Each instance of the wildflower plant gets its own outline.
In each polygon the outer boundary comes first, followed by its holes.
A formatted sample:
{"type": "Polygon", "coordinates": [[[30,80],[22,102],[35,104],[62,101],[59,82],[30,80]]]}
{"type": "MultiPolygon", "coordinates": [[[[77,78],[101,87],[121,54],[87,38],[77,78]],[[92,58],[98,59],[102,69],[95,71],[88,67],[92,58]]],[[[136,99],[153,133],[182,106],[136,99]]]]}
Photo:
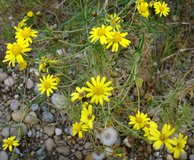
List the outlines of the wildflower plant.
{"type": "Polygon", "coordinates": [[[19,145],[19,140],[17,140],[15,136],[10,136],[12,137],[8,137],[8,138],[3,140],[3,145],[2,146],[4,150],[9,149],[9,151],[13,151],[13,148],[19,146],[20,144],[19,145]]]}

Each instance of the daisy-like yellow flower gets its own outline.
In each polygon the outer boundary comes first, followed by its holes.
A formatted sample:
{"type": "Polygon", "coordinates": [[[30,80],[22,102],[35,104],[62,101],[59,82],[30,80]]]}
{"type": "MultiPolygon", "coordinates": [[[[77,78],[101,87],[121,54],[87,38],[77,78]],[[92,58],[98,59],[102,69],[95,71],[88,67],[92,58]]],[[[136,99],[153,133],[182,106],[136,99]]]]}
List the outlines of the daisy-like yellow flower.
{"type": "Polygon", "coordinates": [[[24,59],[24,61],[22,61],[18,63],[19,65],[19,70],[23,70],[26,69],[27,65],[27,63],[24,59]]]}
{"type": "Polygon", "coordinates": [[[143,129],[144,133],[144,137],[150,136],[150,130],[153,129],[157,129],[158,127],[157,123],[155,123],[155,122],[151,120],[148,122],[147,123],[143,129]]]}
{"type": "Polygon", "coordinates": [[[132,127],[137,130],[139,130],[144,127],[145,127],[148,122],[150,119],[151,118],[147,118],[147,114],[141,113],[139,110],[135,116],[129,116],[130,122],[127,124],[131,125],[135,125],[132,127]]]}
{"type": "Polygon", "coordinates": [[[39,63],[39,70],[38,68],[39,72],[47,72],[48,74],[49,68],[50,66],[54,65],[57,61],[54,59],[47,58],[43,56],[42,58],[41,56],[41,59],[39,63]]]}
{"type": "Polygon", "coordinates": [[[30,12],[27,12],[27,16],[30,18],[31,18],[35,15],[34,14],[32,11],[28,11],[30,12]]]}
{"type": "Polygon", "coordinates": [[[138,11],[143,17],[148,18],[149,16],[149,11],[148,6],[149,6],[147,2],[142,2],[137,4],[137,9],[138,11]]]}
{"type": "Polygon", "coordinates": [[[91,99],[91,103],[95,103],[96,104],[101,103],[99,104],[103,105],[103,100],[107,101],[108,103],[109,101],[108,95],[109,96],[111,96],[110,90],[111,92],[113,89],[113,87],[107,87],[113,82],[109,81],[105,83],[106,79],[106,77],[104,77],[101,79],[99,75],[96,78],[92,77],[91,78],[92,85],[91,83],[87,81],[86,84],[89,88],[84,87],[85,91],[89,92],[86,96],[87,98],[92,97],[91,99]]]}
{"type": "Polygon", "coordinates": [[[92,105],[87,106],[89,107],[84,107],[82,108],[80,122],[87,124],[90,129],[93,129],[93,122],[95,118],[95,115],[94,117],[93,112],[92,105]]]}
{"type": "Polygon", "coordinates": [[[48,74],[50,75],[44,76],[42,76],[44,77],[39,79],[41,83],[38,84],[38,88],[39,86],[38,90],[39,90],[41,94],[45,94],[43,93],[46,92],[46,95],[49,97],[52,92],[53,94],[53,90],[57,90],[57,85],[56,78],[52,75],[48,74]]]}
{"type": "Polygon", "coordinates": [[[16,33],[14,34],[16,34],[15,38],[20,39],[21,39],[27,42],[32,43],[32,37],[37,37],[37,35],[38,31],[34,30],[33,30],[29,27],[25,27],[22,29],[18,28],[16,29],[16,33]]]}
{"type": "Polygon", "coordinates": [[[113,14],[111,14],[107,16],[106,21],[110,23],[110,27],[111,26],[116,29],[118,30],[122,27],[121,26],[119,23],[123,21],[122,19],[121,21],[119,15],[118,17],[116,13],[113,14]]]}
{"type": "Polygon", "coordinates": [[[81,138],[83,137],[83,133],[81,132],[86,131],[88,131],[88,126],[87,125],[82,123],[83,122],[77,123],[79,122],[75,122],[72,127],[72,132],[74,133],[72,133],[74,137],[77,133],[78,135],[78,137],[81,138]]]}
{"type": "Polygon", "coordinates": [[[89,38],[90,38],[92,43],[97,42],[95,41],[100,40],[100,42],[103,46],[103,44],[107,44],[107,38],[111,38],[112,36],[112,31],[111,33],[112,28],[111,26],[107,26],[107,27],[104,25],[100,26],[102,27],[92,28],[92,31],[90,31],[91,36],[90,34],[89,38]]]}
{"type": "Polygon", "coordinates": [[[126,32],[122,33],[118,31],[114,31],[112,36],[113,37],[108,39],[108,44],[106,48],[108,48],[106,49],[110,48],[111,45],[112,47],[112,52],[117,52],[120,44],[122,46],[125,48],[131,43],[131,41],[124,38],[128,33],[126,32]]]}
{"type": "Polygon", "coordinates": [[[175,130],[175,128],[172,128],[172,130],[170,124],[164,124],[164,125],[161,132],[156,129],[150,129],[150,136],[148,136],[148,139],[154,141],[153,147],[157,150],[158,149],[163,145],[165,144],[165,145],[172,153],[172,148],[173,150],[172,146],[173,140],[169,138],[174,132],[175,130]]]}
{"type": "Polygon", "coordinates": [[[85,96],[85,91],[83,87],[82,88],[78,87],[76,87],[76,91],[78,91],[71,94],[72,97],[71,100],[73,102],[77,100],[82,100],[85,96]]]}
{"type": "Polygon", "coordinates": [[[9,62],[9,67],[11,64],[14,68],[15,66],[15,61],[17,61],[19,63],[24,61],[23,57],[22,56],[22,55],[26,55],[25,52],[27,52],[31,51],[31,48],[27,48],[29,47],[29,44],[25,42],[26,41],[19,39],[21,40],[17,40],[17,42],[12,43],[14,44],[8,43],[7,48],[5,59],[4,58],[3,62],[9,62]]]}
{"type": "Polygon", "coordinates": [[[161,4],[161,2],[157,2],[154,4],[155,12],[155,13],[160,15],[160,18],[163,14],[165,18],[169,13],[170,12],[170,8],[166,6],[169,5],[163,1],[161,4]]]}
{"type": "Polygon", "coordinates": [[[174,154],[174,158],[178,159],[180,155],[180,153],[185,154],[184,148],[187,142],[187,136],[183,137],[183,136],[180,132],[178,138],[175,137],[173,140],[173,143],[172,144],[174,145],[173,150],[174,154]]]}
{"type": "Polygon", "coordinates": [[[13,147],[15,147],[19,146],[19,140],[17,140],[15,136],[10,136],[12,137],[8,137],[8,138],[3,140],[3,145],[2,146],[5,151],[7,148],[11,151],[13,150],[13,147]]]}

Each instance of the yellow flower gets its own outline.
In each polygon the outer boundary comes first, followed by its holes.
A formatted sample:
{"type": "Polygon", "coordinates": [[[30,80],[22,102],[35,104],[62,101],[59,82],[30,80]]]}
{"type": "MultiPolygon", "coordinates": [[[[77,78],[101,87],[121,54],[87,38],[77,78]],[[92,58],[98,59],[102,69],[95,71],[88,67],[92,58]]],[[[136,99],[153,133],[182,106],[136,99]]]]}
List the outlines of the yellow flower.
{"type": "Polygon", "coordinates": [[[28,11],[30,12],[27,12],[27,16],[31,18],[32,16],[33,18],[34,14],[32,11],[28,11]]]}
{"type": "Polygon", "coordinates": [[[145,0],[137,0],[137,3],[145,2],[145,0]]]}
{"type": "Polygon", "coordinates": [[[78,91],[71,94],[72,97],[71,100],[73,102],[77,100],[82,100],[85,96],[85,92],[83,86],[82,88],[78,87],[76,87],[76,91],[78,91]]]}
{"type": "Polygon", "coordinates": [[[134,125],[133,128],[137,130],[139,130],[144,127],[145,127],[148,122],[150,119],[151,118],[147,118],[147,114],[141,113],[139,110],[138,113],[134,116],[129,116],[130,122],[127,124],[132,125],[130,124],[134,125]]]}
{"type": "Polygon", "coordinates": [[[163,14],[165,18],[169,13],[170,12],[170,8],[168,7],[167,6],[167,2],[166,4],[163,0],[162,4],[161,2],[157,2],[154,4],[155,12],[156,14],[160,14],[160,18],[163,14]]]}
{"type": "Polygon", "coordinates": [[[131,43],[130,41],[124,38],[128,33],[127,32],[123,33],[122,33],[118,31],[116,31],[118,32],[114,31],[112,36],[113,37],[108,39],[108,44],[106,48],[108,49],[111,45],[112,47],[112,52],[117,52],[119,47],[119,44],[125,48],[131,43]]]}
{"type": "Polygon", "coordinates": [[[118,24],[124,20],[120,20],[120,17],[116,15],[118,14],[114,13],[114,14],[108,15],[106,19],[106,21],[110,23],[110,27],[111,25],[112,27],[117,29],[118,30],[122,27],[118,24]]]}
{"type": "Polygon", "coordinates": [[[149,7],[152,7],[157,4],[157,0],[151,0],[149,3],[149,7]]]}
{"type": "Polygon", "coordinates": [[[91,36],[90,34],[89,38],[90,38],[92,43],[93,43],[100,39],[100,42],[103,46],[103,44],[107,44],[107,38],[111,38],[112,36],[112,31],[111,33],[112,27],[110,26],[105,27],[105,25],[100,26],[102,27],[92,28],[92,31],[90,31],[91,36]]]}
{"type": "Polygon", "coordinates": [[[26,26],[26,22],[28,19],[28,17],[24,17],[19,23],[17,27],[15,25],[14,27],[16,30],[17,32],[17,30],[26,26]]]}
{"type": "Polygon", "coordinates": [[[88,108],[84,107],[82,108],[80,122],[87,124],[90,129],[93,129],[93,122],[95,118],[95,115],[94,117],[93,112],[92,105],[89,105],[88,108]]]}
{"type": "Polygon", "coordinates": [[[7,148],[11,151],[13,150],[13,147],[15,147],[19,146],[19,141],[15,139],[17,138],[14,136],[12,136],[8,138],[3,140],[3,145],[2,146],[5,151],[7,148]]]}
{"type": "Polygon", "coordinates": [[[107,101],[108,103],[109,101],[108,95],[109,96],[111,96],[110,90],[111,92],[113,89],[113,87],[108,87],[112,82],[110,81],[105,83],[106,79],[104,76],[101,80],[99,74],[96,79],[93,77],[91,77],[91,79],[92,85],[91,83],[87,81],[86,84],[89,88],[85,88],[84,86],[85,91],[90,92],[86,95],[87,99],[88,97],[92,97],[91,99],[91,103],[95,103],[96,104],[101,103],[99,104],[103,105],[103,100],[107,101]]]}
{"type": "Polygon", "coordinates": [[[26,69],[27,65],[27,63],[24,59],[24,61],[22,61],[18,63],[19,65],[19,69],[22,70],[26,69]]]}
{"type": "Polygon", "coordinates": [[[146,2],[140,2],[142,3],[138,3],[137,8],[138,11],[143,17],[148,18],[149,14],[148,3],[146,2]]]}
{"type": "Polygon", "coordinates": [[[49,67],[57,62],[55,59],[53,59],[45,58],[44,56],[42,57],[41,58],[41,59],[39,63],[39,72],[43,71],[41,72],[47,72],[48,74],[49,68],[49,67]]]}
{"type": "Polygon", "coordinates": [[[27,48],[29,47],[29,44],[24,41],[20,39],[21,40],[17,40],[17,42],[12,43],[14,44],[8,43],[7,48],[5,59],[4,58],[3,62],[8,62],[9,60],[9,67],[11,64],[14,68],[15,66],[15,61],[17,61],[19,63],[24,61],[23,57],[22,56],[22,55],[26,55],[25,52],[27,52],[31,51],[31,48],[27,48]]]}
{"type": "Polygon", "coordinates": [[[74,137],[77,133],[78,135],[78,137],[81,138],[83,137],[83,133],[81,132],[86,131],[88,131],[88,126],[87,125],[80,122],[81,123],[77,123],[77,122],[73,124],[72,129],[73,135],[74,137]]]}
{"type": "Polygon", "coordinates": [[[170,124],[164,124],[164,125],[161,132],[160,132],[156,129],[150,129],[150,136],[148,136],[148,139],[154,141],[153,147],[157,150],[158,149],[163,145],[165,144],[165,145],[172,153],[172,145],[171,145],[173,142],[173,140],[169,138],[174,132],[175,130],[175,128],[172,128],[172,130],[170,124]]]}
{"type": "Polygon", "coordinates": [[[38,31],[34,30],[33,31],[30,27],[26,27],[22,29],[20,28],[14,28],[16,29],[16,33],[14,34],[16,34],[15,38],[25,40],[27,42],[32,43],[32,41],[31,37],[37,37],[37,35],[38,31]]]}
{"type": "Polygon", "coordinates": [[[173,147],[174,157],[174,158],[178,159],[180,155],[180,151],[182,154],[185,154],[185,152],[183,148],[185,147],[187,140],[187,136],[183,137],[183,136],[180,132],[178,138],[175,137],[172,144],[176,146],[173,147]]]}
{"type": "Polygon", "coordinates": [[[150,130],[153,129],[157,129],[158,127],[157,123],[155,123],[155,122],[151,120],[148,122],[147,123],[143,129],[144,133],[144,137],[150,136],[150,130]]]}
{"type": "Polygon", "coordinates": [[[51,93],[53,93],[53,90],[57,90],[57,85],[56,78],[52,75],[49,74],[47,77],[45,76],[42,77],[44,78],[40,78],[40,82],[42,83],[38,84],[39,89],[37,90],[39,90],[41,94],[45,94],[43,93],[46,92],[46,95],[49,96],[50,96],[51,93]]]}

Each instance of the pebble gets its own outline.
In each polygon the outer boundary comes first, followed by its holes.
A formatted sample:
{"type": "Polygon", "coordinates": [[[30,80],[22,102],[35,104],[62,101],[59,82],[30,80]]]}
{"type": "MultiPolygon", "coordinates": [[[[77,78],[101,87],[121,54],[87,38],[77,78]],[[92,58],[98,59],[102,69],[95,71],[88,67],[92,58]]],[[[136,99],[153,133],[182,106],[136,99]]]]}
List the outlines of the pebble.
{"type": "Polygon", "coordinates": [[[53,114],[48,111],[44,111],[43,113],[42,120],[46,122],[53,122],[54,121],[54,117],[53,114]]]}
{"type": "Polygon", "coordinates": [[[46,149],[48,152],[52,151],[53,147],[54,149],[55,144],[52,138],[48,138],[45,142],[46,149]]]}
{"type": "Polygon", "coordinates": [[[173,160],[173,159],[172,155],[168,154],[166,157],[166,160],[173,160]]]}
{"type": "Polygon", "coordinates": [[[39,83],[36,83],[34,88],[34,92],[36,95],[40,93],[38,89],[39,89],[38,84],[39,83]]]}
{"type": "Polygon", "coordinates": [[[44,131],[48,136],[52,136],[54,134],[55,128],[54,126],[46,126],[44,127],[44,131]]]}
{"type": "Polygon", "coordinates": [[[17,126],[13,127],[10,128],[10,136],[16,136],[21,137],[26,134],[27,134],[28,130],[26,125],[23,123],[18,124],[17,126]]]}
{"type": "Polygon", "coordinates": [[[79,151],[77,151],[75,152],[75,156],[78,160],[82,160],[83,156],[81,152],[79,151]]]}
{"type": "Polygon", "coordinates": [[[4,127],[2,130],[1,135],[4,137],[9,137],[10,133],[10,128],[8,127],[4,127]]]}
{"type": "Polygon", "coordinates": [[[87,150],[92,148],[92,143],[90,142],[86,142],[84,145],[84,149],[88,149],[87,150]]]}
{"type": "Polygon", "coordinates": [[[194,154],[191,154],[189,157],[190,160],[194,160],[194,154]]]}
{"type": "Polygon", "coordinates": [[[25,113],[24,114],[24,110],[17,110],[13,112],[12,111],[11,117],[12,115],[12,119],[16,122],[20,122],[23,117],[25,113]]]}
{"type": "Polygon", "coordinates": [[[36,130],[33,128],[27,133],[28,137],[36,137],[36,130]]]}
{"type": "Polygon", "coordinates": [[[12,110],[17,110],[19,108],[20,104],[20,103],[17,99],[13,99],[10,104],[11,111],[12,110]]]}
{"type": "Polygon", "coordinates": [[[38,160],[42,160],[47,159],[46,156],[46,152],[44,148],[41,148],[36,151],[37,158],[38,160]]]}
{"type": "Polygon", "coordinates": [[[8,76],[7,73],[0,71],[0,82],[4,81],[8,76]]]}
{"type": "Polygon", "coordinates": [[[55,135],[59,136],[60,135],[62,134],[62,130],[59,128],[55,128],[55,135]]]}
{"type": "Polygon", "coordinates": [[[28,89],[32,89],[34,86],[34,81],[33,83],[32,79],[29,78],[26,83],[26,88],[28,89]]]}
{"type": "Polygon", "coordinates": [[[184,154],[180,153],[180,158],[179,156],[180,160],[187,160],[187,153],[184,154]]]}
{"type": "Polygon", "coordinates": [[[188,143],[189,144],[187,145],[194,146],[194,137],[189,137],[187,141],[188,143]]]}
{"type": "Polygon", "coordinates": [[[159,157],[160,153],[158,152],[154,152],[154,157],[159,157]]]}
{"type": "Polygon", "coordinates": [[[62,156],[61,156],[57,159],[60,160],[71,160],[69,158],[62,156]]]}
{"type": "Polygon", "coordinates": [[[55,105],[53,106],[57,109],[62,109],[66,108],[65,103],[66,103],[65,98],[65,96],[61,94],[57,93],[54,93],[51,97],[51,102],[55,105]]]}
{"type": "Polygon", "coordinates": [[[13,78],[11,77],[9,77],[4,80],[4,84],[9,87],[12,87],[13,86],[15,82],[13,78]]]}
{"type": "Polygon", "coordinates": [[[32,104],[31,106],[31,110],[34,111],[38,110],[39,106],[38,104],[32,104]]]}
{"type": "Polygon", "coordinates": [[[60,146],[56,148],[57,153],[62,154],[66,156],[70,155],[70,147],[68,146],[60,146]]]}
{"type": "Polygon", "coordinates": [[[8,160],[8,154],[4,151],[0,151],[0,160],[8,160]]]}
{"type": "Polygon", "coordinates": [[[73,147],[73,149],[78,149],[79,148],[79,144],[77,142],[73,147]]]}
{"type": "Polygon", "coordinates": [[[38,124],[39,121],[35,112],[33,111],[32,111],[28,113],[24,120],[25,123],[32,125],[38,124]]]}

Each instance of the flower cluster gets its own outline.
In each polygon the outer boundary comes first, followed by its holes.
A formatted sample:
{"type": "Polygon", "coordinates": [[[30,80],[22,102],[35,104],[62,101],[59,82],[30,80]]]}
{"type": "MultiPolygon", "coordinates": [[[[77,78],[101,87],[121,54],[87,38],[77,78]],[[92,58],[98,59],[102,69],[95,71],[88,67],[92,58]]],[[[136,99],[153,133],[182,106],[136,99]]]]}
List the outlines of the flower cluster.
{"type": "Polygon", "coordinates": [[[78,137],[81,138],[83,137],[83,133],[81,132],[88,131],[88,129],[93,129],[93,124],[95,117],[95,115],[93,113],[93,107],[92,105],[87,103],[86,101],[82,106],[81,115],[80,121],[79,123],[77,122],[74,123],[72,127],[73,136],[76,136],[74,135],[78,134],[78,137]]]}
{"type": "Polygon", "coordinates": [[[15,147],[19,146],[19,140],[17,140],[15,136],[10,136],[12,137],[8,137],[8,138],[3,140],[3,145],[2,146],[4,150],[9,149],[9,151],[12,151],[13,149],[13,147],[15,147]]]}
{"type": "Polygon", "coordinates": [[[20,70],[24,70],[27,66],[27,62],[25,60],[23,56],[24,56],[28,55],[26,53],[31,51],[30,45],[32,42],[32,38],[37,37],[37,35],[38,31],[31,29],[31,27],[27,26],[27,23],[26,23],[30,17],[29,16],[25,16],[18,25],[14,27],[16,31],[15,34],[16,41],[12,43],[8,43],[7,45],[7,49],[5,59],[4,58],[3,62],[10,62],[8,63],[9,67],[11,64],[14,68],[16,63],[16,61],[19,65],[20,70]]]}
{"type": "Polygon", "coordinates": [[[125,37],[129,33],[125,32],[123,32],[119,29],[121,29],[121,25],[120,24],[122,21],[119,16],[115,15],[117,14],[107,15],[106,21],[109,23],[107,26],[103,24],[102,23],[101,27],[95,27],[90,31],[90,35],[89,38],[90,38],[92,43],[94,43],[99,40],[102,46],[103,45],[107,45],[106,48],[107,49],[109,49],[112,45],[112,52],[118,52],[119,46],[120,45],[124,47],[125,48],[127,48],[131,42],[127,39],[125,37]]]}
{"type": "Polygon", "coordinates": [[[170,8],[167,6],[168,4],[164,2],[166,1],[161,2],[159,1],[153,0],[150,2],[149,3],[144,0],[138,0],[137,3],[137,9],[138,11],[143,17],[148,18],[150,14],[149,9],[150,8],[152,8],[153,7],[155,11],[156,16],[158,13],[160,17],[162,16],[166,17],[169,13],[170,12],[170,8]]]}
{"type": "Polygon", "coordinates": [[[129,124],[129,125],[133,125],[133,128],[139,131],[142,130],[144,131],[144,137],[153,142],[153,146],[156,150],[160,148],[161,146],[165,145],[168,150],[172,153],[174,154],[174,158],[178,158],[180,155],[180,153],[185,153],[184,148],[186,144],[187,138],[187,136],[183,137],[183,136],[180,132],[177,139],[176,136],[173,140],[171,137],[175,131],[175,128],[171,128],[171,125],[169,124],[164,124],[161,130],[162,131],[158,130],[158,124],[151,120],[147,116],[147,114],[141,113],[139,110],[138,113],[134,116],[129,116],[130,121],[129,124]]]}

